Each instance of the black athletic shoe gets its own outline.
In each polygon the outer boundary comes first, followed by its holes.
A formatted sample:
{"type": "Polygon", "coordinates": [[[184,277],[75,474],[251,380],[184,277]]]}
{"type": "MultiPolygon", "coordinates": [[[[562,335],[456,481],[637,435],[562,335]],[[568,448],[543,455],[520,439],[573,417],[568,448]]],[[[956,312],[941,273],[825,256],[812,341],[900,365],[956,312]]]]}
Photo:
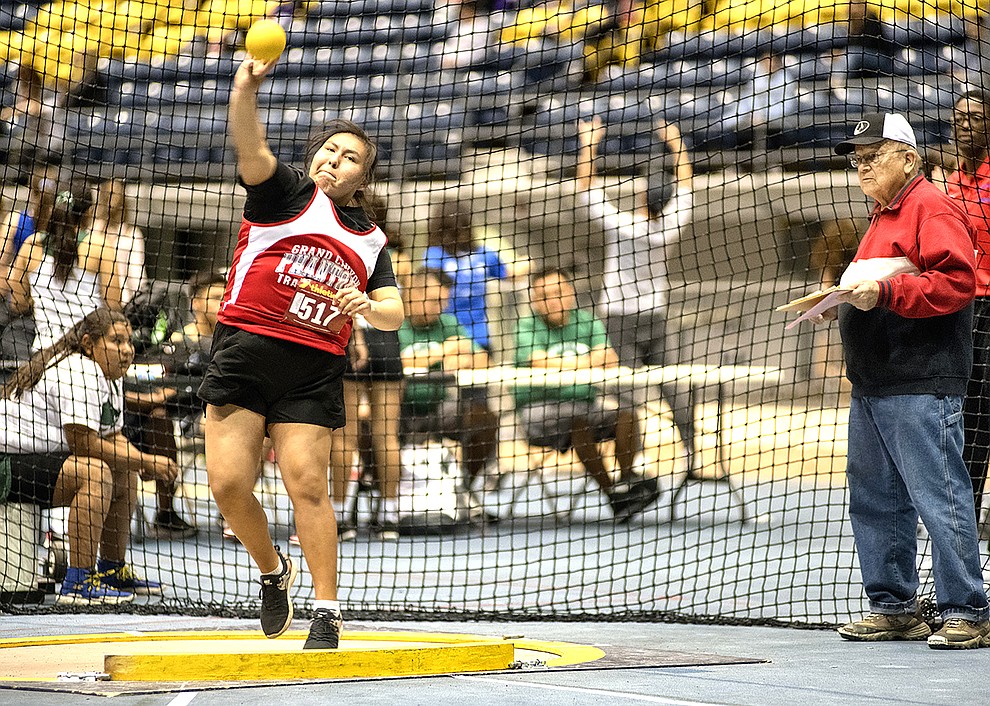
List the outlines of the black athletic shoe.
{"type": "Polygon", "coordinates": [[[616,521],[622,523],[629,521],[632,517],[645,509],[654,503],[661,496],[657,478],[643,478],[633,481],[627,481],[616,484],[607,495],[616,521]]]}
{"type": "Polygon", "coordinates": [[[283,570],[277,574],[266,574],[261,577],[261,607],[260,616],[262,629],[267,638],[275,638],[287,631],[293,616],[293,605],[289,595],[289,591],[296,577],[296,569],[291,559],[284,556],[276,546],[276,550],[282,562],[283,570]]]}
{"type": "Polygon", "coordinates": [[[194,537],[198,532],[197,528],[189,524],[177,513],[173,510],[166,510],[158,512],[155,520],[150,529],[149,534],[158,539],[168,540],[173,539],[184,539],[194,537]]]}
{"type": "Polygon", "coordinates": [[[315,613],[315,617],[312,623],[308,637],[304,645],[304,649],[338,649],[340,636],[342,629],[342,616],[325,608],[318,608],[315,613]]]}

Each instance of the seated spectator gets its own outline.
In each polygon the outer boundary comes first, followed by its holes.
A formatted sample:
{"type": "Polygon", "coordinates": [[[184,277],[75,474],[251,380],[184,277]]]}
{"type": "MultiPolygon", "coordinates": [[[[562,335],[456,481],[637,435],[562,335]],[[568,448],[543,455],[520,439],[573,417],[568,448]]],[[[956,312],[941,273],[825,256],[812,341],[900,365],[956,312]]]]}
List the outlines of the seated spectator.
{"type": "Polygon", "coordinates": [[[897,48],[892,41],[884,36],[881,20],[876,10],[869,3],[862,0],[853,0],[849,3],[848,16],[848,41],[845,47],[834,51],[831,72],[830,82],[833,89],[844,89],[847,79],[859,79],[890,75],[893,70],[893,57],[897,48]]]}
{"type": "Polygon", "coordinates": [[[603,3],[584,3],[573,0],[549,0],[521,9],[516,13],[515,22],[503,28],[500,34],[500,42],[515,44],[528,49],[541,46],[543,40],[549,40],[559,45],[576,45],[582,43],[587,35],[597,32],[607,18],[607,11],[603,3]]]}
{"type": "MultiPolygon", "coordinates": [[[[401,411],[400,436],[405,443],[415,443],[418,437],[441,436],[461,443],[466,487],[470,488],[473,480],[483,473],[486,465],[496,452],[499,424],[497,416],[489,410],[484,389],[453,389],[457,392],[452,395],[450,385],[434,380],[419,381],[408,378],[401,411]]],[[[488,355],[467,333],[452,314],[444,313],[453,283],[442,271],[425,268],[412,273],[405,297],[407,316],[399,331],[402,362],[405,368],[445,371],[488,367],[488,355]]]]}
{"type": "Polygon", "coordinates": [[[188,280],[190,304],[192,319],[171,337],[172,343],[193,344],[195,349],[204,349],[208,353],[217,322],[217,316],[226,285],[226,273],[222,271],[205,271],[196,274],[188,280]]]}
{"type": "Polygon", "coordinates": [[[10,269],[22,245],[33,235],[38,232],[45,232],[47,228],[47,218],[51,213],[57,189],[59,168],[55,164],[43,163],[35,166],[32,170],[29,185],[28,199],[21,210],[13,209],[4,219],[0,232],[0,296],[6,297],[10,290],[10,269]]]}
{"type": "Polygon", "coordinates": [[[642,58],[661,48],[671,31],[697,25],[701,18],[702,4],[691,0],[618,0],[601,36],[597,41],[589,41],[586,48],[585,73],[587,81],[598,81],[612,67],[627,69],[636,67],[642,58]]]}
{"type": "Polygon", "coordinates": [[[484,349],[491,351],[486,300],[489,281],[525,275],[529,263],[507,265],[497,252],[476,241],[472,227],[471,203],[462,199],[446,199],[435,206],[430,216],[428,228],[428,246],[425,256],[425,266],[444,272],[453,282],[448,312],[453,314],[472,340],[484,349]]]}
{"type": "Polygon", "coordinates": [[[463,69],[483,65],[488,58],[492,49],[498,44],[495,34],[495,22],[485,6],[491,3],[482,0],[452,0],[437,11],[435,19],[449,26],[446,39],[440,48],[440,69],[463,69]]]}
{"type": "Polygon", "coordinates": [[[89,231],[99,235],[104,242],[114,249],[118,276],[120,281],[122,305],[126,305],[140,288],[145,276],[144,270],[145,260],[145,243],[142,231],[131,222],[124,184],[120,179],[108,179],[97,187],[92,212],[92,222],[89,226],[89,231]]]}
{"type": "Polygon", "coordinates": [[[32,171],[27,201],[21,209],[13,208],[3,219],[0,229],[0,358],[12,360],[26,360],[30,355],[35,336],[35,324],[32,312],[16,309],[7,298],[12,289],[11,278],[12,265],[22,245],[38,231],[44,232],[47,227],[47,219],[52,210],[58,184],[58,167],[53,164],[37,164],[32,171]]]}
{"type": "Polygon", "coordinates": [[[36,164],[57,163],[61,162],[65,134],[63,114],[46,93],[43,77],[29,65],[21,64],[18,68],[14,91],[15,97],[13,105],[0,109],[0,135],[8,145],[5,162],[4,181],[22,180],[27,178],[36,164]]]}
{"type": "MultiPolygon", "coordinates": [[[[203,271],[192,276],[188,281],[190,311],[193,318],[171,336],[165,350],[164,358],[167,373],[197,377],[203,376],[210,361],[213,336],[217,325],[217,316],[226,284],[226,274],[222,271],[203,271]]],[[[179,420],[180,429],[185,436],[191,436],[198,428],[203,414],[202,405],[194,391],[185,395],[171,398],[168,402],[168,407],[179,420]]]]}
{"type": "MultiPolygon", "coordinates": [[[[659,496],[658,479],[640,477],[632,470],[640,442],[637,415],[634,409],[613,409],[606,406],[599,391],[592,385],[516,387],[517,415],[529,443],[562,451],[573,448],[586,471],[598,484],[606,496],[617,521],[624,522],[651,505],[659,496]],[[619,483],[614,482],[604,465],[599,443],[614,438],[620,474],[619,483]]],[[[516,362],[518,366],[560,371],[615,367],[619,364],[617,353],[611,348],[604,324],[589,311],[577,308],[576,292],[568,276],[560,270],[544,270],[532,278],[531,299],[533,314],[518,321],[516,362]]]]}
{"type": "Polygon", "coordinates": [[[752,78],[739,88],[739,98],[726,111],[722,119],[722,130],[726,132],[741,131],[778,121],[786,116],[795,114],[799,108],[799,77],[792,71],[785,67],[780,56],[765,51],[756,61],[752,78]]]}
{"type": "Polygon", "coordinates": [[[58,186],[50,213],[41,213],[38,217],[46,226],[43,232],[39,229],[25,241],[15,258],[10,277],[12,311],[19,314],[33,313],[36,325],[36,335],[32,349],[40,350],[51,345],[90,312],[102,306],[118,311],[122,309],[119,277],[116,270],[115,252],[99,234],[87,233],[83,227],[85,216],[92,203],[92,195],[88,184],[79,179],[72,179],[67,183],[58,186]]]}
{"type": "Polygon", "coordinates": [[[102,308],[91,313],[52,346],[38,352],[12,375],[0,391],[0,467],[10,469],[10,491],[5,501],[37,504],[43,507],[69,507],[69,569],[58,594],[61,602],[86,605],[129,602],[135,593],[161,594],[162,584],[138,577],[124,559],[129,540],[131,519],[136,503],[135,476],[171,482],[179,470],[172,459],[137,451],[122,434],[123,397],[120,381],[134,358],[130,326],[122,314],[102,308]]]}

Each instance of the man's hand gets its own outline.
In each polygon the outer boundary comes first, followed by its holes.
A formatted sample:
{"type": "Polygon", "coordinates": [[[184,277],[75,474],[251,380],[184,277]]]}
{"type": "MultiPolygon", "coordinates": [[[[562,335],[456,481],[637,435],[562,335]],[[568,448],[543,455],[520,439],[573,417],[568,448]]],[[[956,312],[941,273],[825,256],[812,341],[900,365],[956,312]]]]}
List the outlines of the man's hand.
{"type": "Polygon", "coordinates": [[[579,120],[579,132],[580,144],[584,147],[594,148],[600,144],[604,131],[603,122],[599,116],[595,116],[590,120],[579,120]]]}
{"type": "Polygon", "coordinates": [[[159,455],[149,456],[147,462],[143,464],[140,474],[141,480],[151,480],[162,481],[172,484],[179,475],[179,470],[176,462],[164,456],[159,455]]]}
{"type": "Polygon", "coordinates": [[[844,293],[840,297],[841,301],[852,305],[859,310],[866,311],[873,309],[877,303],[879,295],[879,283],[876,281],[865,281],[858,284],[852,291],[844,293]]]}
{"type": "Polygon", "coordinates": [[[808,320],[815,326],[827,325],[838,318],[838,313],[837,306],[824,311],[820,314],[809,319],[808,320]]]}

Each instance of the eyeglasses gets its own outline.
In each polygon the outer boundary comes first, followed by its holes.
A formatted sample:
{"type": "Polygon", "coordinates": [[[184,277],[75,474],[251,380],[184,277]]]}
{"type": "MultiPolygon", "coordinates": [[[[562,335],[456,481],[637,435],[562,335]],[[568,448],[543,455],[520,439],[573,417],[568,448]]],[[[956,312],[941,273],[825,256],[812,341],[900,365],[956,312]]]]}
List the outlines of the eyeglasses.
{"type": "Polygon", "coordinates": [[[858,156],[854,154],[849,156],[848,161],[852,168],[857,168],[862,167],[867,168],[871,168],[886,156],[909,150],[901,150],[893,150],[886,152],[877,152],[867,155],[858,156]]]}
{"type": "Polygon", "coordinates": [[[982,113],[970,113],[958,111],[953,113],[951,121],[954,124],[959,124],[964,122],[971,126],[984,125],[987,123],[987,116],[982,113]]]}

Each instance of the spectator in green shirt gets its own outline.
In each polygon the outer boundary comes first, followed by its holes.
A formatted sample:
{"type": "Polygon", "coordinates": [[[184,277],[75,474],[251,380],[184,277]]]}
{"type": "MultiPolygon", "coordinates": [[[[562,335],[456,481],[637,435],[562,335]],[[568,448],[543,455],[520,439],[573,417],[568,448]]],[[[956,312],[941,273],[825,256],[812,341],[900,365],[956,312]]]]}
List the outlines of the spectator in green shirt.
{"type": "MultiPolygon", "coordinates": [[[[454,387],[437,380],[418,380],[413,376],[408,378],[401,411],[400,435],[404,443],[414,443],[417,437],[441,436],[461,443],[467,488],[496,453],[499,419],[488,407],[484,389],[454,387]]],[[[423,268],[411,274],[405,297],[408,314],[398,333],[403,367],[434,371],[449,371],[488,367],[488,354],[472,340],[453,314],[443,313],[449,302],[452,280],[442,270],[423,268]]]]}
{"type": "MultiPolygon", "coordinates": [[[[529,443],[561,450],[574,449],[586,471],[598,484],[607,497],[617,521],[624,522],[653,503],[659,496],[657,479],[638,476],[633,470],[634,459],[640,445],[636,409],[614,409],[606,406],[599,391],[592,385],[571,385],[517,387],[515,392],[518,417],[529,443]],[[599,442],[615,438],[617,460],[620,467],[620,481],[615,483],[604,466],[599,442]]],[[[516,338],[516,362],[518,366],[560,371],[616,367],[619,357],[610,345],[604,324],[588,311],[578,309],[575,289],[568,275],[561,270],[549,269],[536,274],[532,279],[531,302],[534,315],[519,320],[516,338]]]]}

